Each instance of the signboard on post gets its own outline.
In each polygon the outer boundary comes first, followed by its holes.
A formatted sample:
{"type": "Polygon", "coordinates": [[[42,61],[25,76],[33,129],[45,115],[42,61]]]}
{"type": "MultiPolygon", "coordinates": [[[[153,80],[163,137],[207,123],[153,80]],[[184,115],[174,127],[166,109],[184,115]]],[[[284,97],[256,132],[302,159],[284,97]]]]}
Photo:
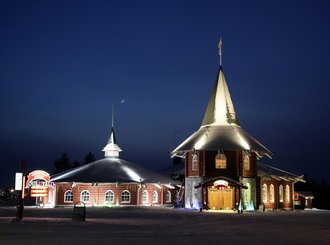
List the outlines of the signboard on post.
{"type": "Polygon", "coordinates": [[[28,175],[28,186],[30,189],[30,196],[33,197],[46,197],[48,194],[48,188],[54,186],[54,182],[50,182],[50,177],[49,173],[46,172],[41,170],[35,170],[28,175]]]}
{"type": "Polygon", "coordinates": [[[16,173],[15,178],[15,190],[17,191],[21,191],[22,189],[23,173],[16,173]]]}

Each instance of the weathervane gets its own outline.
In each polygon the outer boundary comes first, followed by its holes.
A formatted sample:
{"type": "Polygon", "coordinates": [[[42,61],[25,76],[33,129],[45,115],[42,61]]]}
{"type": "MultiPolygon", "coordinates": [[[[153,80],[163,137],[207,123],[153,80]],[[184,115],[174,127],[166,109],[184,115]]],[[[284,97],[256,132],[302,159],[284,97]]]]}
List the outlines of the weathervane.
{"type": "Polygon", "coordinates": [[[114,126],[114,103],[112,106],[112,129],[114,126]]]}
{"type": "Polygon", "coordinates": [[[222,64],[222,39],[221,36],[218,44],[219,52],[220,66],[221,68],[222,64]]]}

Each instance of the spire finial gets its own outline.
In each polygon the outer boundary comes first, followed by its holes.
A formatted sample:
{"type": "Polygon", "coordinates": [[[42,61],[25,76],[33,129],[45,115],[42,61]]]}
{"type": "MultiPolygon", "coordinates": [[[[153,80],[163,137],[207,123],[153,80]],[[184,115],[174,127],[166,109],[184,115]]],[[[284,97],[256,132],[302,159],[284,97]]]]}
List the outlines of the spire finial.
{"type": "Polygon", "coordinates": [[[114,126],[114,103],[112,106],[112,129],[114,126]]]}
{"type": "Polygon", "coordinates": [[[219,52],[220,66],[221,68],[222,64],[222,39],[221,36],[218,44],[219,52]]]}

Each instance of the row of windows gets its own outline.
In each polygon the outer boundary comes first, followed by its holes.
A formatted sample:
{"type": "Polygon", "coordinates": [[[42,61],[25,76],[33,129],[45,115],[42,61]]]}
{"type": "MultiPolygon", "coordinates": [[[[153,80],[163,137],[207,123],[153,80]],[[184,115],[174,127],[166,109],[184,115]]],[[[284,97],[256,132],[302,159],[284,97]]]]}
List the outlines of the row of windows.
{"type": "MultiPolygon", "coordinates": [[[[227,167],[227,160],[226,155],[222,153],[218,153],[215,157],[215,168],[218,169],[226,169],[227,167]]],[[[248,153],[244,152],[243,153],[243,170],[250,170],[250,158],[248,153]]],[[[198,170],[198,158],[196,153],[195,152],[192,156],[192,170],[194,171],[198,170]]]]}
{"type": "MultiPolygon", "coordinates": [[[[114,203],[114,192],[110,190],[107,190],[105,194],[105,202],[112,203],[114,203]]],[[[130,198],[131,196],[129,191],[126,190],[122,192],[121,197],[121,202],[124,203],[130,203],[130,198]]],[[[91,201],[90,200],[90,194],[87,190],[83,190],[85,191],[82,191],[80,197],[80,201],[87,202],[91,201]]],[[[73,193],[70,189],[64,193],[64,202],[73,202],[73,193]]],[[[148,193],[145,189],[142,195],[142,202],[144,203],[148,203],[148,193]]],[[[154,203],[158,203],[158,194],[155,190],[152,195],[152,202],[154,203]]],[[[167,191],[165,195],[165,200],[167,203],[171,202],[171,192],[167,191]]]]}
{"type": "MultiPolygon", "coordinates": [[[[272,204],[273,203],[275,202],[275,193],[274,186],[272,183],[269,187],[269,200],[272,204]]],[[[265,184],[263,184],[262,194],[263,198],[263,202],[266,203],[268,202],[268,186],[265,184]]],[[[278,190],[279,198],[279,202],[284,202],[284,189],[282,185],[280,185],[278,190]]],[[[285,188],[285,202],[290,202],[290,189],[289,185],[286,185],[285,188]]]]}

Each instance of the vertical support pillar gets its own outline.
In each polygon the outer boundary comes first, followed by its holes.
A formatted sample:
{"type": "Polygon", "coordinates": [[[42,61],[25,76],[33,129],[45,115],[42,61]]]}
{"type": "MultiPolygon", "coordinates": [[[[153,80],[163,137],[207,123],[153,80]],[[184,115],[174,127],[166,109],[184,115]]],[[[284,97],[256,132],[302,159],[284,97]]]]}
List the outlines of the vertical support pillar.
{"type": "Polygon", "coordinates": [[[21,171],[23,176],[22,181],[22,187],[20,192],[19,193],[17,205],[17,213],[16,220],[19,221],[23,219],[24,204],[25,194],[25,188],[26,172],[26,162],[23,160],[21,164],[21,171]]]}

